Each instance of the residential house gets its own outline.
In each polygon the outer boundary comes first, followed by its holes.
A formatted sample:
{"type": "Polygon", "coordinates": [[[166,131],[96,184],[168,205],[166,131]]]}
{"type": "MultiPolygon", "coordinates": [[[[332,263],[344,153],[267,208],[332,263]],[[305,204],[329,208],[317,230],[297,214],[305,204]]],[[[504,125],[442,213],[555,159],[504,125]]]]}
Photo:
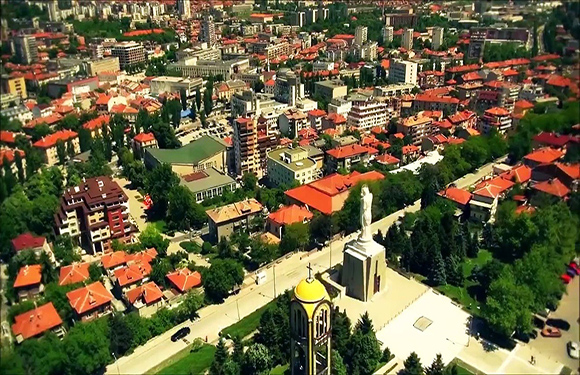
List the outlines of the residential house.
{"type": "Polygon", "coordinates": [[[283,134],[287,135],[292,139],[296,138],[299,131],[306,127],[310,127],[308,116],[304,113],[298,110],[294,109],[289,109],[282,114],[279,118],[279,126],[280,130],[283,134]]]}
{"type": "Polygon", "coordinates": [[[372,156],[378,154],[378,150],[368,146],[362,146],[358,144],[351,144],[353,145],[344,146],[331,149],[326,151],[326,168],[328,172],[335,172],[341,169],[349,170],[355,164],[359,163],[368,164],[372,156]]]}
{"type": "Polygon", "coordinates": [[[270,182],[276,186],[284,185],[288,186],[292,185],[297,180],[300,184],[309,183],[317,179],[321,176],[321,171],[316,161],[310,157],[309,149],[302,147],[291,148],[287,147],[283,148],[279,148],[268,153],[267,170],[267,175],[270,182]]]}
{"type": "Polygon", "coordinates": [[[548,164],[553,163],[557,161],[565,155],[562,151],[548,147],[543,147],[545,148],[538,149],[524,156],[523,163],[531,168],[534,168],[541,164],[548,164]]]}
{"type": "Polygon", "coordinates": [[[551,147],[557,149],[562,149],[567,147],[575,141],[580,143],[580,137],[576,137],[569,135],[561,135],[556,133],[550,132],[541,132],[533,137],[533,148],[542,147],[551,147]]]}
{"type": "Polygon", "coordinates": [[[287,225],[298,223],[305,223],[313,218],[313,213],[303,206],[299,206],[294,204],[288,206],[284,206],[269,215],[266,222],[266,230],[268,231],[280,239],[282,238],[287,225]]]}
{"type": "Polygon", "coordinates": [[[55,165],[59,162],[58,149],[57,145],[61,140],[65,145],[67,153],[71,143],[75,156],[80,153],[80,147],[78,135],[76,132],[68,130],[61,130],[44,137],[33,144],[33,146],[41,152],[45,163],[49,166],[55,165]]]}
{"type": "Polygon", "coordinates": [[[500,177],[521,185],[527,184],[532,178],[532,169],[526,165],[520,164],[510,169],[510,170],[500,174],[500,177]]]}
{"type": "Polygon", "coordinates": [[[541,164],[535,167],[531,172],[531,177],[533,181],[545,181],[553,179],[557,179],[567,187],[573,191],[577,191],[580,179],[580,163],[570,164],[566,164],[558,162],[546,164],[541,164]]]}
{"type": "Polygon", "coordinates": [[[42,254],[40,253],[45,252],[49,255],[50,259],[54,262],[54,255],[51,247],[46,238],[42,236],[36,236],[30,233],[31,232],[27,232],[22,234],[11,240],[12,247],[13,251],[17,253],[21,251],[28,250],[32,250],[38,258],[42,254]]]}
{"type": "Polygon", "coordinates": [[[374,162],[376,162],[382,165],[388,166],[394,168],[392,169],[399,168],[400,164],[400,159],[397,158],[389,154],[382,154],[384,155],[379,155],[375,157],[374,162]]]}
{"type": "Polygon", "coordinates": [[[158,148],[158,144],[156,139],[153,133],[140,133],[134,136],[132,143],[135,152],[142,156],[143,158],[146,148],[158,148]]]}
{"type": "Polygon", "coordinates": [[[493,222],[499,199],[500,199],[504,196],[506,192],[514,186],[514,182],[508,180],[501,177],[497,177],[490,180],[485,180],[476,185],[475,189],[472,194],[472,198],[470,202],[470,206],[471,212],[470,217],[472,220],[484,222],[493,222]]]}
{"type": "Polygon", "coordinates": [[[113,309],[111,303],[113,298],[111,294],[102,283],[98,281],[88,285],[69,292],[66,295],[74,312],[76,320],[81,321],[89,321],[111,313],[113,309]]]}
{"type": "Polygon", "coordinates": [[[438,195],[451,201],[456,207],[464,212],[468,213],[469,203],[472,198],[472,194],[468,191],[458,188],[454,186],[450,186],[445,189],[439,192],[438,195]]]}
{"type": "Polygon", "coordinates": [[[180,293],[185,293],[193,288],[201,286],[202,282],[201,275],[198,271],[192,271],[187,268],[181,268],[174,271],[166,275],[167,278],[175,289],[180,293]]]}
{"type": "Polygon", "coordinates": [[[137,311],[140,316],[145,317],[149,317],[166,305],[166,298],[161,290],[153,280],[144,284],[131,289],[125,292],[124,299],[131,309],[137,311]]]}
{"type": "Polygon", "coordinates": [[[333,129],[337,130],[338,134],[342,134],[346,129],[347,119],[343,115],[335,113],[330,113],[321,120],[322,129],[325,130],[329,129],[333,129]]]}
{"type": "Polygon", "coordinates": [[[20,268],[13,285],[13,289],[16,291],[19,301],[24,301],[33,299],[43,292],[44,286],[42,283],[42,266],[37,264],[38,265],[26,265],[20,268]]]}
{"type": "Polygon", "coordinates": [[[74,263],[70,265],[66,266],[62,266],[60,269],[59,286],[69,285],[84,282],[90,278],[89,269],[91,263],[87,262],[82,263],[74,263]]]}
{"type": "Polygon", "coordinates": [[[127,254],[123,251],[116,251],[103,255],[101,258],[101,263],[104,269],[109,273],[111,273],[124,266],[127,262],[127,254]]]}
{"type": "Polygon", "coordinates": [[[499,107],[493,107],[485,111],[483,116],[481,116],[479,124],[479,131],[485,134],[489,133],[492,129],[496,129],[500,134],[504,134],[512,128],[512,120],[511,115],[509,111],[503,108],[499,107]]]}
{"type": "Polygon", "coordinates": [[[12,331],[17,343],[19,344],[28,339],[42,336],[45,333],[50,331],[57,335],[60,338],[64,337],[65,331],[62,325],[62,320],[55,308],[52,302],[50,302],[18,315],[14,317],[14,323],[12,326],[12,331]]]}
{"type": "Polygon", "coordinates": [[[325,111],[321,109],[315,109],[308,112],[308,119],[310,122],[310,127],[317,130],[317,131],[321,131],[323,129],[322,124],[322,119],[327,115],[326,111],[325,111]]]}
{"type": "Polygon", "coordinates": [[[403,136],[409,136],[413,145],[420,146],[423,138],[434,134],[436,127],[433,126],[433,119],[429,117],[423,116],[421,114],[403,119],[397,123],[397,131],[403,134],[403,136]]]}
{"type": "Polygon", "coordinates": [[[570,194],[571,190],[557,178],[535,183],[531,187],[535,194],[542,193],[557,197],[558,198],[563,199],[570,194]]]}
{"type": "Polygon", "coordinates": [[[421,149],[415,145],[411,144],[412,145],[403,146],[402,149],[402,160],[403,164],[407,164],[419,158],[421,149]]]}
{"type": "Polygon", "coordinates": [[[101,135],[103,126],[108,127],[110,122],[110,115],[102,115],[98,117],[89,121],[82,125],[84,129],[88,130],[90,133],[92,138],[95,138],[101,135]]]}
{"type": "Polygon", "coordinates": [[[211,240],[216,243],[223,237],[228,238],[235,230],[246,228],[250,225],[251,220],[262,213],[263,207],[255,198],[245,200],[205,211],[209,219],[209,232],[211,240]]]}

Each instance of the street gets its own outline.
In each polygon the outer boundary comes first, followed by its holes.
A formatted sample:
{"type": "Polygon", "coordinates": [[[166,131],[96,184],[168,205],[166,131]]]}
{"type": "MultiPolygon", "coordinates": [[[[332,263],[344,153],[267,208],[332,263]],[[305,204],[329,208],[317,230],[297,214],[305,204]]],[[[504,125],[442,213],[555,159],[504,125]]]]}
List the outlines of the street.
{"type": "MultiPolygon", "coordinates": [[[[307,275],[307,267],[309,263],[316,272],[323,272],[330,267],[342,262],[342,253],[345,243],[355,238],[358,234],[354,233],[348,236],[332,242],[328,246],[308,257],[305,253],[295,254],[275,265],[265,269],[267,280],[263,285],[255,285],[252,281],[252,274],[247,277],[243,285],[250,285],[242,288],[239,294],[231,296],[221,305],[210,305],[199,310],[199,319],[194,322],[187,321],[151,340],[144,345],[135,349],[131,355],[120,358],[114,363],[107,367],[107,373],[143,374],[178,352],[187,346],[183,341],[171,342],[170,337],[179,329],[186,326],[191,327],[191,333],[185,338],[191,343],[196,337],[207,338],[209,343],[217,340],[220,331],[248,315],[272,300],[274,297],[293,287],[307,275]]],[[[404,214],[408,212],[416,212],[421,208],[419,199],[412,205],[398,211],[372,224],[372,230],[374,234],[380,229],[383,233],[404,214]]],[[[475,174],[469,174],[457,180],[456,185],[461,188],[468,187],[492,172],[493,162],[482,167],[475,174]]]]}

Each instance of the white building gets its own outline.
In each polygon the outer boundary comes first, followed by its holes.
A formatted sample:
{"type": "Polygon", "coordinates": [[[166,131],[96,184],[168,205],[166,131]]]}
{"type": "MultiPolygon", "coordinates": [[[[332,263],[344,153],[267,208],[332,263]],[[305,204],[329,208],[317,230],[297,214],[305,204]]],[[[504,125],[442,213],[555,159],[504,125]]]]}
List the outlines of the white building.
{"type": "Polygon", "coordinates": [[[201,42],[206,42],[210,47],[214,46],[217,42],[217,38],[216,36],[214,23],[213,16],[209,15],[205,15],[201,23],[200,38],[201,42]]]}
{"type": "Polygon", "coordinates": [[[191,7],[190,0],[177,0],[177,4],[178,12],[182,19],[187,19],[191,18],[191,7]]]}
{"type": "Polygon", "coordinates": [[[151,80],[150,84],[151,94],[154,95],[158,95],[166,92],[171,93],[179,92],[183,89],[188,97],[194,95],[197,88],[201,88],[203,80],[200,78],[191,78],[193,79],[186,78],[166,76],[160,76],[162,77],[157,77],[151,80]]]}
{"type": "Polygon", "coordinates": [[[392,26],[384,26],[382,30],[382,34],[383,40],[385,43],[389,43],[393,41],[394,33],[394,27],[392,26]]]}
{"type": "Polygon", "coordinates": [[[439,50],[443,42],[444,28],[442,27],[434,27],[433,29],[432,44],[432,49],[435,50],[439,50]]]}
{"type": "Polygon", "coordinates": [[[408,50],[412,50],[413,46],[413,34],[414,30],[411,28],[405,28],[403,32],[402,38],[402,42],[401,46],[406,49],[408,50]]]}
{"type": "Polygon", "coordinates": [[[415,62],[407,61],[399,59],[393,59],[390,64],[389,73],[389,80],[394,83],[399,83],[416,84],[417,80],[417,74],[418,64],[415,62]]]}
{"type": "Polygon", "coordinates": [[[123,69],[132,65],[145,62],[145,51],[144,47],[140,44],[135,42],[122,42],[114,45],[110,52],[113,57],[118,57],[119,61],[120,68],[123,69]]]}
{"type": "Polygon", "coordinates": [[[384,127],[387,123],[387,104],[379,101],[374,101],[371,97],[364,100],[354,100],[352,103],[352,107],[347,118],[347,126],[354,126],[361,130],[367,130],[377,126],[384,127]]]}
{"type": "Polygon", "coordinates": [[[341,98],[334,98],[328,105],[328,113],[331,114],[335,113],[336,114],[346,117],[350,111],[352,107],[352,102],[348,100],[341,98]]]}
{"type": "Polygon", "coordinates": [[[367,40],[368,28],[364,26],[357,26],[355,30],[355,44],[359,45],[360,46],[364,44],[367,40]]]}

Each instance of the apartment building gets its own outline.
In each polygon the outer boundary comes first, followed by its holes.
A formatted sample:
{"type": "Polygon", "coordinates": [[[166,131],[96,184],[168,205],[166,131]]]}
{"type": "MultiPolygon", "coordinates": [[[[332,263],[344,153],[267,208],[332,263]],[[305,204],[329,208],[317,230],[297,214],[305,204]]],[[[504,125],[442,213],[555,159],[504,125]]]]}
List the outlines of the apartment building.
{"type": "Polygon", "coordinates": [[[233,79],[236,74],[246,71],[250,66],[248,58],[239,58],[231,60],[199,60],[196,58],[191,58],[177,63],[169,64],[167,69],[174,69],[179,72],[180,72],[183,77],[205,77],[221,75],[227,80],[233,79]]]}
{"type": "Polygon", "coordinates": [[[451,115],[457,112],[459,104],[459,99],[449,96],[439,96],[427,94],[417,94],[413,101],[413,109],[417,111],[443,111],[443,112],[451,115]]]}
{"type": "Polygon", "coordinates": [[[128,197],[117,183],[107,176],[103,176],[83,180],[83,184],[66,189],[61,199],[60,206],[55,216],[55,231],[57,235],[68,235],[89,246],[93,253],[103,253],[110,250],[110,240],[116,239],[123,240],[128,238],[137,229],[129,218],[128,197]]]}
{"type": "Polygon", "coordinates": [[[358,144],[351,144],[353,145],[341,146],[326,151],[326,162],[325,164],[327,172],[331,173],[336,172],[340,169],[350,170],[353,165],[360,163],[367,165],[372,155],[378,155],[378,150],[368,146],[362,146],[358,144]]]}
{"type": "Polygon", "coordinates": [[[213,16],[209,15],[204,15],[202,22],[201,20],[200,41],[207,43],[210,47],[215,45],[217,42],[217,38],[215,30],[214,21],[213,16]]]}
{"type": "Polygon", "coordinates": [[[233,129],[234,161],[236,174],[240,176],[246,173],[258,173],[260,169],[260,164],[258,146],[258,140],[257,121],[250,117],[239,117],[234,122],[233,129]]]}
{"type": "Polygon", "coordinates": [[[394,83],[398,83],[411,84],[416,85],[417,81],[417,77],[418,65],[416,62],[407,61],[399,59],[392,59],[390,63],[389,72],[389,81],[394,83]]]}
{"type": "Polygon", "coordinates": [[[405,28],[403,32],[401,46],[407,50],[412,50],[413,48],[413,34],[414,30],[411,28],[405,28]]]}
{"type": "Polygon", "coordinates": [[[114,45],[111,50],[111,56],[119,58],[119,64],[121,69],[124,69],[128,67],[136,64],[145,62],[145,51],[144,47],[140,44],[135,42],[122,42],[114,45]]]}
{"type": "Polygon", "coordinates": [[[181,90],[185,90],[185,93],[187,97],[193,96],[198,88],[201,88],[203,84],[203,80],[200,78],[186,78],[166,76],[154,77],[150,82],[150,89],[152,95],[159,95],[163,93],[172,93],[181,92],[181,90]]]}
{"type": "Polygon", "coordinates": [[[63,142],[67,151],[68,156],[68,148],[71,146],[75,156],[80,153],[80,147],[78,135],[76,132],[68,130],[61,130],[40,139],[32,145],[42,153],[44,162],[49,166],[55,165],[59,162],[58,149],[57,144],[63,142]]]}
{"type": "Polygon", "coordinates": [[[291,146],[274,150],[269,152],[267,158],[267,175],[270,182],[276,186],[284,185],[289,186],[296,180],[301,184],[309,183],[321,177],[321,170],[319,169],[315,160],[309,157],[309,151],[302,147],[291,148],[291,146]]]}
{"type": "Polygon", "coordinates": [[[383,101],[375,100],[369,97],[364,99],[360,98],[353,100],[351,109],[348,114],[347,119],[347,126],[353,126],[362,131],[368,130],[376,126],[382,127],[386,126],[388,114],[387,107],[387,103],[383,101]]]}
{"type": "Polygon", "coordinates": [[[205,211],[209,219],[209,234],[212,242],[216,243],[223,237],[228,238],[235,231],[241,229],[246,228],[250,225],[250,221],[256,216],[262,213],[263,207],[256,199],[253,198],[205,211]]]}
{"type": "Polygon", "coordinates": [[[393,41],[394,33],[394,28],[391,26],[386,26],[382,28],[382,34],[383,42],[385,43],[389,43],[393,41]]]}
{"type": "Polygon", "coordinates": [[[29,65],[38,60],[38,48],[36,40],[34,36],[30,35],[20,35],[14,37],[13,40],[14,54],[18,61],[23,64],[29,65]]]}
{"type": "Polygon", "coordinates": [[[485,134],[489,133],[494,127],[499,133],[504,134],[511,129],[512,125],[512,118],[510,112],[503,108],[499,107],[494,107],[485,111],[483,116],[481,116],[478,125],[479,131],[485,134]]]}
{"type": "Polygon", "coordinates": [[[444,28],[442,27],[434,27],[432,33],[432,49],[435,50],[439,50],[443,42],[444,28]]]}
{"type": "Polygon", "coordinates": [[[7,75],[2,75],[2,94],[10,94],[21,99],[26,99],[28,96],[24,77],[11,77],[7,75]]]}
{"type": "Polygon", "coordinates": [[[87,74],[90,76],[95,76],[101,73],[106,72],[116,72],[120,71],[120,62],[118,57],[109,57],[100,59],[91,60],[87,62],[87,74]]]}
{"type": "Polygon", "coordinates": [[[307,114],[295,109],[287,109],[279,118],[279,127],[281,132],[285,135],[292,139],[296,138],[299,131],[306,127],[310,127],[307,114]]]}
{"type": "Polygon", "coordinates": [[[342,80],[327,80],[325,81],[315,82],[315,95],[320,95],[329,101],[333,99],[343,97],[347,95],[347,87],[342,80]]]}
{"type": "Polygon", "coordinates": [[[401,120],[397,125],[397,131],[405,135],[406,136],[410,136],[412,140],[412,144],[416,146],[420,146],[423,138],[435,134],[436,128],[433,124],[433,120],[432,118],[420,115],[416,115],[418,116],[409,117],[401,120]]]}

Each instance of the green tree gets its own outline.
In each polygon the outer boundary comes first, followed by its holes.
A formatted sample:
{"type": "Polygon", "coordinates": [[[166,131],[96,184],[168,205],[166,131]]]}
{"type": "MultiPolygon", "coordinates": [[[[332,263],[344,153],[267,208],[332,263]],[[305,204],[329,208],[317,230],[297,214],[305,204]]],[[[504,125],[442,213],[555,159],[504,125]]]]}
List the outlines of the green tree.
{"type": "Polygon", "coordinates": [[[271,367],[272,362],[271,357],[269,351],[267,347],[261,344],[252,344],[247,350],[244,357],[244,364],[243,369],[244,373],[250,374],[254,374],[258,375],[267,374],[271,367]]]}
{"type": "Polygon", "coordinates": [[[223,337],[220,338],[216,347],[216,350],[214,354],[214,359],[211,366],[209,371],[211,375],[223,375],[224,373],[223,368],[225,364],[229,359],[229,355],[228,350],[225,344],[223,337]]]}
{"type": "Polygon", "coordinates": [[[131,347],[133,339],[132,332],[122,314],[115,314],[110,318],[108,319],[109,331],[110,348],[112,352],[118,357],[124,355],[131,347]]]}
{"type": "Polygon", "coordinates": [[[171,192],[173,188],[179,185],[179,178],[172,170],[169,164],[159,164],[147,175],[145,183],[146,190],[153,202],[153,209],[158,216],[165,217],[167,213],[169,202],[169,192],[171,192]]]}
{"type": "Polygon", "coordinates": [[[63,341],[62,345],[68,358],[67,367],[67,373],[74,374],[91,374],[99,371],[103,371],[105,367],[112,359],[109,344],[109,332],[106,319],[99,319],[94,321],[76,325],[68,332],[63,341]]]}
{"type": "Polygon", "coordinates": [[[286,254],[292,251],[303,251],[310,242],[310,237],[309,228],[307,224],[300,222],[284,226],[286,227],[281,241],[279,247],[281,254],[286,254]]]}
{"type": "Polygon", "coordinates": [[[201,113],[201,107],[202,99],[201,95],[200,90],[199,88],[196,89],[195,98],[195,102],[197,110],[199,110],[201,113]]]}
{"type": "Polygon", "coordinates": [[[67,157],[65,144],[62,140],[58,140],[56,144],[57,156],[58,156],[59,164],[64,165],[66,161],[67,157]]]}
{"type": "Polygon", "coordinates": [[[341,312],[336,306],[333,310],[331,318],[332,324],[332,348],[336,349],[344,358],[347,354],[348,344],[350,340],[351,334],[351,323],[349,318],[345,312],[341,312]]]}
{"type": "Polygon", "coordinates": [[[444,375],[445,366],[442,360],[442,358],[441,354],[437,354],[431,365],[429,367],[425,368],[425,375],[444,375]]]}
{"type": "MultiPolygon", "coordinates": [[[[275,259],[278,254],[278,250],[277,246],[269,243],[266,243],[260,239],[259,236],[251,240],[250,247],[250,257],[254,263],[259,266],[270,262],[275,259]]],[[[241,251],[245,250],[242,247],[241,251]]]]}
{"type": "Polygon", "coordinates": [[[103,276],[101,267],[96,263],[91,263],[89,267],[89,276],[90,280],[94,282],[103,280],[102,279],[102,275],[103,276]]]}
{"type": "Polygon", "coordinates": [[[432,262],[429,268],[429,273],[428,277],[431,284],[436,286],[439,285],[444,285],[447,283],[445,269],[445,265],[441,255],[441,252],[434,248],[431,253],[435,256],[432,258],[432,262]]]}
{"type": "Polygon", "coordinates": [[[150,279],[158,285],[166,287],[168,286],[168,281],[167,283],[166,275],[174,269],[171,263],[168,258],[161,259],[157,258],[153,261],[150,275],[150,279]]]}
{"type": "Polygon", "coordinates": [[[195,202],[195,199],[192,192],[186,187],[181,185],[176,185],[170,192],[168,198],[169,202],[167,215],[170,226],[177,230],[187,230],[193,227],[193,228],[200,229],[207,221],[207,217],[202,206],[195,202]]]}
{"type": "Polygon", "coordinates": [[[164,256],[167,252],[169,246],[170,240],[163,237],[159,232],[156,227],[150,225],[140,234],[139,238],[140,242],[144,248],[155,248],[160,255],[164,256]]]}
{"type": "Polygon", "coordinates": [[[85,152],[91,149],[92,143],[92,138],[90,133],[87,129],[83,128],[81,128],[78,133],[79,135],[79,144],[81,152],[85,152]]]}
{"type": "Polygon", "coordinates": [[[203,275],[203,279],[204,289],[207,297],[210,301],[217,302],[223,301],[234,287],[242,284],[244,275],[242,266],[234,260],[230,259],[215,259],[212,263],[209,269],[203,275]]]}
{"type": "Polygon", "coordinates": [[[412,352],[409,356],[404,362],[404,367],[403,374],[406,375],[422,375],[424,374],[424,370],[421,364],[420,360],[418,356],[415,352],[412,352]]]}
{"type": "Polygon", "coordinates": [[[242,185],[245,191],[255,191],[257,187],[258,180],[256,176],[252,173],[246,172],[242,177],[242,185]]]}
{"type": "Polygon", "coordinates": [[[361,318],[357,324],[349,342],[347,362],[349,365],[349,372],[364,375],[368,375],[373,374],[378,364],[381,357],[381,353],[380,346],[367,313],[361,317],[361,318]]]}
{"type": "Polygon", "coordinates": [[[339,352],[338,351],[333,349],[331,353],[331,375],[346,375],[347,373],[347,369],[339,352]]]}

